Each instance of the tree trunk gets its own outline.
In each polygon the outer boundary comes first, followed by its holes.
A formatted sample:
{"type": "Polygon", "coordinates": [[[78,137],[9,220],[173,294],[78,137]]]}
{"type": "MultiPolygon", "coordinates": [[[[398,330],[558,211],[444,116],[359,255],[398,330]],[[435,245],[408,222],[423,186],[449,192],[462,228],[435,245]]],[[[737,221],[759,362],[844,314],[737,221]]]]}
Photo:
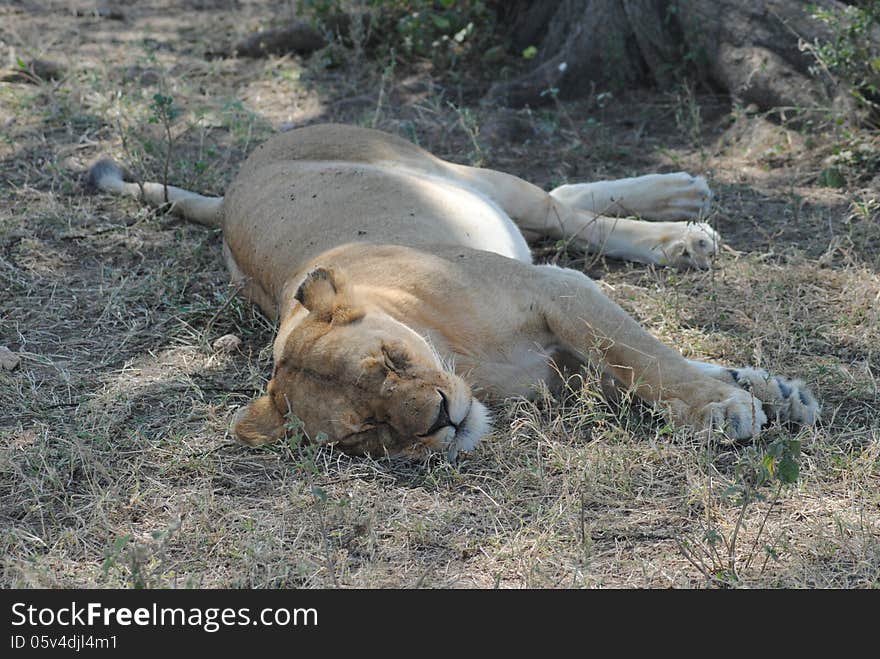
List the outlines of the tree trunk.
{"type": "Polygon", "coordinates": [[[764,110],[787,106],[803,108],[827,107],[837,93],[830,79],[814,76],[810,70],[817,62],[801,45],[830,37],[828,27],[810,16],[810,4],[840,11],[845,5],[835,0],[688,0],[520,0],[511,11],[513,45],[517,52],[534,45],[539,50],[533,69],[512,81],[494,84],[489,93],[490,99],[515,106],[544,103],[552,93],[564,98],[580,97],[594,90],[620,89],[648,81],[664,87],[685,73],[696,77],[713,89],[731,94],[737,100],[764,110]]]}

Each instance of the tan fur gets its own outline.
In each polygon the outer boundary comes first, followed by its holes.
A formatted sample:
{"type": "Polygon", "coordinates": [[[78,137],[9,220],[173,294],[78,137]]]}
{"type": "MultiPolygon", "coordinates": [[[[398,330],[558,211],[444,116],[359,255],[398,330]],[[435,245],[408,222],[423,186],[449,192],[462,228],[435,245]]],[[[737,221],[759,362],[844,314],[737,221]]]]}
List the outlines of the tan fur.
{"type": "Polygon", "coordinates": [[[512,175],[450,164],[399,138],[375,130],[324,124],[272,137],[249,157],[222,201],[221,217],[227,260],[234,277],[243,283],[246,294],[280,325],[274,348],[275,369],[266,394],[236,416],[235,433],[251,446],[280,438],[298,421],[312,441],[324,440],[352,453],[422,455],[425,450],[469,450],[488,429],[486,412],[479,401],[532,393],[535,382],[554,376],[548,362],[554,355],[569,361],[596,360],[619,385],[669,413],[671,419],[703,428],[723,424],[734,437],[751,437],[766,423],[765,411],[783,409],[783,401],[760,400],[712,370],[702,369],[652,337],[580,272],[533,264],[521,232],[574,240],[589,249],[659,264],[706,266],[719,238],[708,227],[680,222],[651,222],[595,214],[597,198],[625,210],[628,198],[644,217],[696,217],[705,210],[709,192],[703,180],[679,174],[568,187],[548,193],[512,175]]]}

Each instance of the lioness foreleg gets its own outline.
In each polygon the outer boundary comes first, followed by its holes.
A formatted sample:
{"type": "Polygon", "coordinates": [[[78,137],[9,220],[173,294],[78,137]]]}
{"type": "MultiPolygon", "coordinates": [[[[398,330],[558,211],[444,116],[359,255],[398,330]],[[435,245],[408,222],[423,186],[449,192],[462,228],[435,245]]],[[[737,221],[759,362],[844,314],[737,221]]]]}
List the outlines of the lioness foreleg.
{"type": "Polygon", "coordinates": [[[802,384],[776,377],[767,376],[766,386],[759,386],[759,380],[751,377],[753,369],[728,369],[686,360],[675,350],[663,344],[647,332],[622,309],[604,295],[590,279],[578,272],[549,266],[540,266],[542,311],[548,327],[567,350],[601,363],[625,389],[630,389],[640,398],[665,411],[673,421],[703,429],[722,429],[734,439],[745,439],[755,436],[767,421],[767,412],[805,424],[813,424],[818,414],[818,405],[802,384]],[[730,375],[731,370],[737,373],[737,379],[730,375]]]}

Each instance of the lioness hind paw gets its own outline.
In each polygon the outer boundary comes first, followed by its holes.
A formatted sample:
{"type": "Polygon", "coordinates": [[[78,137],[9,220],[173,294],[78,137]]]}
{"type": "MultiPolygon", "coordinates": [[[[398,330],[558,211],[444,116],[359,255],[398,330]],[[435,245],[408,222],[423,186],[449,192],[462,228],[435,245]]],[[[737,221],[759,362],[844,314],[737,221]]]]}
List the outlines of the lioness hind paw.
{"type": "Polygon", "coordinates": [[[670,174],[658,175],[651,182],[651,191],[654,197],[655,208],[650,212],[645,214],[661,220],[701,220],[708,215],[711,205],[713,195],[704,177],[700,176],[693,176],[684,172],[679,172],[670,174]]]}
{"type": "Polygon", "coordinates": [[[702,223],[678,222],[669,224],[662,228],[661,237],[652,249],[656,264],[684,268],[709,269],[713,258],[717,253],[721,243],[721,237],[709,224],[702,223]]]}

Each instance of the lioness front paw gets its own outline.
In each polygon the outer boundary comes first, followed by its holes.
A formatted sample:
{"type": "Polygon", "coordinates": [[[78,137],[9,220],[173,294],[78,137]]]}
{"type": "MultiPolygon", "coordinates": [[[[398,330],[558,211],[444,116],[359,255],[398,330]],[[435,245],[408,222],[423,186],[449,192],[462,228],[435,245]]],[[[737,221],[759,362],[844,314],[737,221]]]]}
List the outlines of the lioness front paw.
{"type": "Polygon", "coordinates": [[[660,233],[660,237],[651,249],[656,259],[655,264],[683,268],[709,269],[712,258],[717,254],[721,241],[721,237],[712,227],[705,223],[695,223],[677,222],[664,225],[654,225],[660,233]]]}
{"type": "Polygon", "coordinates": [[[732,439],[743,440],[755,437],[767,422],[767,417],[763,409],[763,402],[744,390],[734,390],[731,395],[721,401],[708,404],[702,409],[702,419],[704,428],[711,430],[720,430],[732,439]]]}
{"type": "Polygon", "coordinates": [[[791,422],[807,426],[815,424],[821,412],[820,404],[802,381],[771,374],[762,369],[752,368],[731,368],[709,363],[690,360],[691,364],[714,379],[736,387],[754,396],[762,402],[764,411],[769,418],[785,422],[791,422]]]}
{"type": "Polygon", "coordinates": [[[762,369],[744,368],[731,368],[726,370],[731,382],[760,399],[768,416],[781,421],[786,421],[808,426],[815,424],[820,414],[820,406],[815,398],[803,382],[769,374],[762,369]]]}

